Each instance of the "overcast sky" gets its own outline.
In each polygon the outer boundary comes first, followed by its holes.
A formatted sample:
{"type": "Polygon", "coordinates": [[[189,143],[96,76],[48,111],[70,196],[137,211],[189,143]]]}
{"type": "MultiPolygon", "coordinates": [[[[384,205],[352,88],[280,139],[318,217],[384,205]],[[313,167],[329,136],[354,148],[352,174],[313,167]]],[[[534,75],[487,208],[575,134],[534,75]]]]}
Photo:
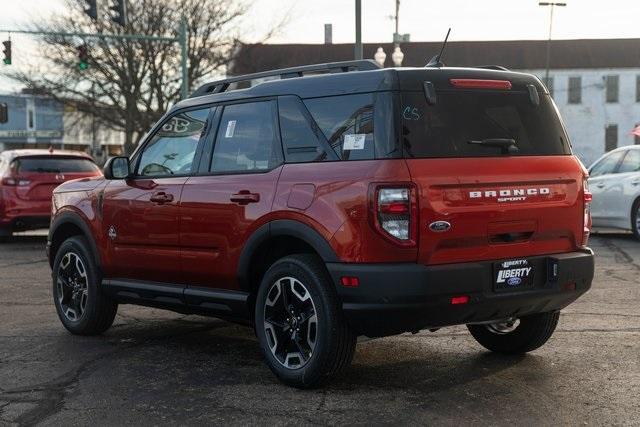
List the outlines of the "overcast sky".
{"type": "MultiPolygon", "coordinates": [[[[448,27],[452,27],[451,40],[545,39],[548,33],[549,7],[539,7],[536,0],[401,0],[400,17],[400,33],[410,33],[412,41],[430,41],[442,39],[448,27]]],[[[257,40],[275,23],[280,21],[285,14],[289,15],[288,25],[269,42],[278,43],[322,43],[324,39],[324,23],[333,23],[333,43],[352,43],[354,39],[354,0],[247,0],[251,6],[247,21],[251,28],[244,36],[247,41],[257,40]]],[[[569,6],[555,9],[553,38],[571,39],[582,38],[640,38],[640,0],[565,0],[569,6]]],[[[35,20],[42,19],[54,12],[64,12],[62,0],[0,0],[0,29],[22,27],[35,20]]],[[[391,42],[394,29],[393,15],[396,0],[363,0],[363,42],[391,42]]],[[[14,65],[19,66],[20,56],[28,54],[29,43],[22,36],[14,35],[14,65]]],[[[6,80],[0,80],[0,93],[13,89],[6,80]]],[[[0,32],[0,38],[5,39],[6,34],[0,32]]]]}

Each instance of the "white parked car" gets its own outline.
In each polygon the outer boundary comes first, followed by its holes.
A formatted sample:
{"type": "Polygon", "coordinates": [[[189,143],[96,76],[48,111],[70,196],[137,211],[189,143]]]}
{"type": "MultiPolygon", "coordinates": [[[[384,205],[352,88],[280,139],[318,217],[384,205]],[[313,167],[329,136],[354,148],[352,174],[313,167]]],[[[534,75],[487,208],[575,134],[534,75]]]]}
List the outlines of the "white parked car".
{"type": "Polygon", "coordinates": [[[621,147],[603,155],[589,169],[590,177],[588,182],[589,188],[594,197],[591,205],[591,211],[594,227],[616,228],[632,231],[636,238],[640,239],[640,145],[621,147]]]}

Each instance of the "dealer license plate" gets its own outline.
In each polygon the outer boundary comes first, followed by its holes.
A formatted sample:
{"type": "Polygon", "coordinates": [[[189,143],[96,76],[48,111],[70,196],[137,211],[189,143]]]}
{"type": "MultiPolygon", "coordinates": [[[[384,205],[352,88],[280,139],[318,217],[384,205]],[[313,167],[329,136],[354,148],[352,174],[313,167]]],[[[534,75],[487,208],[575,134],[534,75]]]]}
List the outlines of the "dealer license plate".
{"type": "Polygon", "coordinates": [[[499,291],[516,290],[531,288],[534,284],[534,267],[532,263],[525,259],[514,259],[516,260],[511,260],[494,263],[494,289],[499,291]]]}

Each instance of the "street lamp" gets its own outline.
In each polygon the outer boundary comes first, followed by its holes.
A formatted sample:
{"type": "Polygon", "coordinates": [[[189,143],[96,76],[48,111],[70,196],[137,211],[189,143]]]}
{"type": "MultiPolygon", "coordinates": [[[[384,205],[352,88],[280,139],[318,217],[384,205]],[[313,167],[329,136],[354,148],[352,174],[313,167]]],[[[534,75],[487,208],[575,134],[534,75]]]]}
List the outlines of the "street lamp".
{"type": "Polygon", "coordinates": [[[545,83],[548,87],[549,81],[550,57],[551,42],[552,34],[553,11],[555,6],[562,7],[567,6],[567,3],[563,2],[539,2],[539,6],[550,6],[549,36],[548,37],[546,53],[546,62],[545,83]]]}
{"type": "Polygon", "coordinates": [[[401,50],[400,46],[396,46],[393,53],[392,54],[392,60],[394,64],[396,67],[400,67],[404,58],[404,54],[401,50]]]}
{"type": "Polygon", "coordinates": [[[385,61],[387,56],[382,47],[378,47],[376,52],[374,56],[374,59],[377,64],[380,65],[381,68],[384,67],[385,61]]]}

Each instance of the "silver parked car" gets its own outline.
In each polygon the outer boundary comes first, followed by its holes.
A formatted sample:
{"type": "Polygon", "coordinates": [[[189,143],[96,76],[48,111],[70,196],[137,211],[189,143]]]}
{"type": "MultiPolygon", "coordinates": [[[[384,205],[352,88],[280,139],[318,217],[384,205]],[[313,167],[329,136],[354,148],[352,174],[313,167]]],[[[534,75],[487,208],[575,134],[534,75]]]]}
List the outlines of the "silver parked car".
{"type": "Polygon", "coordinates": [[[590,190],[593,195],[593,201],[591,205],[591,211],[594,227],[618,228],[632,231],[636,238],[640,240],[640,145],[621,147],[602,156],[589,168],[590,177],[588,182],[590,190]]]}

